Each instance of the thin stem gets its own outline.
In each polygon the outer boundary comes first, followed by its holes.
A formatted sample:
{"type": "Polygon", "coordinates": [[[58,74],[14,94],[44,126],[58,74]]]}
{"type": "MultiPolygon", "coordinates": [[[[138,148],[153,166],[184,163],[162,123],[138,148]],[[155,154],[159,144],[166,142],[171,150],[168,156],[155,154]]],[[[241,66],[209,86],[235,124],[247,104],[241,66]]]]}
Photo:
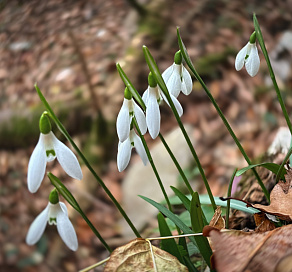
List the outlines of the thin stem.
{"type": "Polygon", "coordinates": [[[139,136],[141,139],[145,150],[149,161],[153,170],[154,173],[158,181],[158,182],[163,194],[168,206],[169,210],[172,211],[172,208],[168,197],[163,184],[160,177],[155,165],[144,137],[141,132],[138,125],[136,118],[133,118],[133,120],[134,124],[139,136]]]}
{"type": "MultiPolygon", "coordinates": [[[[179,46],[186,62],[190,69],[205,91],[208,97],[214,106],[227,129],[230,134],[235,142],[240,151],[248,164],[250,165],[252,164],[250,160],[239,141],[228,122],[218,105],[207,87],[204,82],[195,69],[188,55],[184,45],[180,37],[179,32],[180,31],[177,31],[178,35],[179,46]]],[[[265,187],[261,179],[255,169],[252,169],[253,172],[258,182],[268,201],[269,203],[270,201],[270,195],[268,191],[265,187]]]]}
{"type": "Polygon", "coordinates": [[[174,163],[182,178],[191,195],[194,193],[194,192],[185,174],[175,157],[165,140],[161,133],[159,133],[159,136],[162,142],[170,156],[174,163]]]}
{"type": "MultiPolygon", "coordinates": [[[[231,197],[231,192],[234,179],[235,175],[236,175],[237,169],[235,169],[230,180],[227,194],[227,198],[231,197]]],[[[226,229],[230,228],[229,227],[229,222],[230,206],[230,199],[227,200],[226,217],[226,229]]]]}
{"type": "Polygon", "coordinates": [[[264,41],[260,27],[257,19],[255,14],[254,13],[253,18],[256,34],[256,36],[258,40],[263,53],[269,70],[270,76],[274,86],[283,114],[286,120],[287,125],[289,128],[291,135],[292,133],[292,127],[291,122],[281,95],[275,76],[273,69],[271,65],[268,53],[266,49],[264,41]]]}
{"type": "Polygon", "coordinates": [[[79,149],[65,128],[56,116],[48,103],[45,98],[36,84],[35,83],[35,87],[40,98],[50,115],[50,116],[56,124],[62,133],[70,143],[75,150],[78,155],[83,161],[93,175],[97,181],[101,186],[112,201],[126,221],[135,234],[136,236],[140,238],[141,236],[119,203],[115,198],[107,187],[91,166],[83,154],[79,149]]]}

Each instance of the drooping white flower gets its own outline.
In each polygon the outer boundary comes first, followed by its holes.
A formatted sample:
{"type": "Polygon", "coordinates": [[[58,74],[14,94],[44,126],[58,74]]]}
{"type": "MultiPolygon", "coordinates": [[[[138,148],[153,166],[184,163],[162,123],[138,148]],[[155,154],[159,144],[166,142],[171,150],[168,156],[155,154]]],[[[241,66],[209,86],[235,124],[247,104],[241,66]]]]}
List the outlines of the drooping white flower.
{"type": "Polygon", "coordinates": [[[256,75],[259,69],[260,65],[260,60],[257,49],[255,39],[256,41],[256,36],[255,31],[251,36],[249,41],[239,52],[236,57],[235,62],[235,67],[237,71],[241,70],[245,64],[245,66],[247,71],[250,76],[253,77],[256,75]]]}
{"type": "Polygon", "coordinates": [[[118,137],[120,142],[123,142],[128,138],[130,130],[130,125],[133,117],[135,116],[136,119],[140,130],[143,136],[145,134],[147,130],[146,119],[144,113],[141,108],[137,105],[133,99],[131,94],[128,89],[127,87],[125,90],[125,97],[121,108],[117,118],[116,126],[118,137]]]}
{"type": "MultiPolygon", "coordinates": [[[[160,89],[157,84],[151,73],[149,73],[148,80],[149,85],[147,89],[145,91],[142,97],[143,100],[146,106],[146,121],[148,129],[150,136],[154,139],[158,136],[160,129],[161,116],[160,115],[159,105],[162,101],[163,99],[169,106],[169,103],[166,97],[160,89]]],[[[170,95],[170,96],[175,107],[180,117],[183,113],[183,111],[182,107],[176,97],[171,94],[170,95]]]]}
{"type": "Polygon", "coordinates": [[[73,226],[68,217],[68,214],[66,206],[63,202],[59,202],[55,204],[49,202],[47,206],[36,218],[31,225],[28,231],[26,238],[26,243],[29,245],[33,245],[38,242],[41,237],[42,236],[48,222],[51,226],[53,224],[57,226],[58,233],[64,242],[71,250],[76,251],[78,247],[78,242],[77,238],[76,233],[73,226]]]}
{"type": "Polygon", "coordinates": [[[134,129],[130,129],[129,137],[123,142],[119,142],[117,158],[117,164],[119,172],[121,172],[126,168],[129,163],[131,155],[132,148],[135,147],[137,152],[141,158],[145,166],[148,161],[148,158],[142,142],[139,136],[135,133],[134,129]]]}
{"type": "Polygon", "coordinates": [[[186,96],[190,94],[192,90],[192,79],[189,73],[182,63],[182,57],[180,49],[175,55],[174,62],[171,66],[166,69],[162,74],[163,80],[164,80],[170,94],[171,94],[176,98],[177,98],[181,90],[186,96]]]}
{"type": "Polygon", "coordinates": [[[289,129],[285,127],[281,127],[278,131],[273,141],[268,150],[268,154],[270,155],[274,155],[278,153],[280,153],[287,154],[289,150],[291,142],[291,136],[290,131],[289,129]]]}
{"type": "Polygon", "coordinates": [[[46,163],[51,161],[57,158],[62,167],[68,175],[76,179],[81,180],[83,176],[79,163],[76,157],[72,151],[64,144],[56,138],[54,134],[51,130],[50,125],[48,127],[49,120],[47,116],[43,114],[40,120],[40,128],[41,132],[40,135],[39,140],[30,158],[28,166],[28,187],[29,191],[33,193],[37,191],[44,177],[45,173],[46,163]]]}

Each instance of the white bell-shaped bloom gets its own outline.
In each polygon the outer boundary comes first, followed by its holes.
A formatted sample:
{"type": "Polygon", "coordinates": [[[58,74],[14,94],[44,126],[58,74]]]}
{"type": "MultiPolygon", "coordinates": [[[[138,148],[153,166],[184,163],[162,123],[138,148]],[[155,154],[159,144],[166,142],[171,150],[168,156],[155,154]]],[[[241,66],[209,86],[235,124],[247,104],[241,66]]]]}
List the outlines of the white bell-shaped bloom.
{"type": "Polygon", "coordinates": [[[235,67],[237,71],[241,70],[242,69],[244,65],[248,73],[251,77],[255,76],[259,70],[260,64],[260,59],[258,53],[257,47],[256,46],[256,42],[252,43],[249,41],[239,52],[236,57],[235,62],[235,67]]]}
{"type": "Polygon", "coordinates": [[[142,97],[143,100],[146,106],[146,121],[148,129],[150,136],[154,139],[158,136],[160,129],[161,116],[160,114],[159,103],[161,102],[162,98],[158,86],[154,87],[152,87],[148,86],[148,88],[144,93],[142,97]]]}
{"type": "MultiPolygon", "coordinates": [[[[158,86],[154,87],[152,87],[148,86],[143,95],[142,98],[146,106],[146,121],[149,132],[149,133],[154,140],[158,135],[160,130],[160,124],[161,118],[160,114],[159,105],[162,101],[163,99],[167,104],[169,107],[170,105],[166,97],[158,86]]],[[[183,109],[181,105],[175,96],[170,93],[170,96],[179,116],[182,116],[183,112],[183,109]]]]}
{"type": "Polygon", "coordinates": [[[270,155],[274,155],[280,153],[287,154],[289,150],[291,142],[291,136],[290,131],[289,129],[285,127],[281,127],[278,131],[273,141],[268,150],[268,154],[270,155]]]}
{"type": "Polygon", "coordinates": [[[119,172],[121,172],[126,168],[129,163],[131,155],[132,148],[135,147],[137,152],[141,158],[145,166],[147,164],[148,160],[148,158],[142,142],[139,136],[135,133],[134,129],[131,129],[129,136],[124,142],[119,142],[118,149],[117,160],[117,164],[119,172]]]}
{"type": "Polygon", "coordinates": [[[57,204],[53,204],[49,202],[47,206],[36,218],[31,225],[28,231],[26,238],[26,242],[28,245],[32,245],[38,242],[41,237],[42,236],[48,222],[51,226],[53,224],[57,225],[57,229],[60,236],[64,242],[71,250],[76,251],[78,247],[78,242],[77,238],[76,233],[73,226],[68,217],[67,208],[63,202],[58,202],[57,204]]]}
{"type": "Polygon", "coordinates": [[[130,125],[133,117],[135,116],[136,119],[140,130],[143,136],[145,134],[147,130],[146,119],[144,113],[141,108],[137,105],[133,99],[133,98],[130,99],[124,98],[124,100],[121,108],[117,118],[116,126],[118,137],[120,142],[123,142],[128,138],[130,130],[130,125]]]}
{"type": "Polygon", "coordinates": [[[191,94],[193,82],[192,84],[192,79],[189,73],[182,63],[180,64],[173,63],[172,65],[165,70],[162,74],[163,80],[164,80],[170,94],[171,94],[176,98],[177,98],[181,90],[185,95],[187,95],[191,94]]]}
{"type": "Polygon", "coordinates": [[[28,187],[29,191],[33,193],[37,191],[44,177],[45,173],[46,163],[51,161],[57,158],[62,167],[68,175],[76,179],[81,180],[83,176],[79,163],[76,157],[72,151],[64,144],[56,138],[52,131],[48,132],[50,133],[45,134],[41,133],[37,144],[30,158],[28,168],[28,187]]]}

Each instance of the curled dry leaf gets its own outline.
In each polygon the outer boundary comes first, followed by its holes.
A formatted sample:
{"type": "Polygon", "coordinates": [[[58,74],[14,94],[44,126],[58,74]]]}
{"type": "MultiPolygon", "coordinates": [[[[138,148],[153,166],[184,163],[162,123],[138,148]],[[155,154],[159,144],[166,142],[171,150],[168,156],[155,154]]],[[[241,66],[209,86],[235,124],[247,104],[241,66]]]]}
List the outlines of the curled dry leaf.
{"type": "Polygon", "coordinates": [[[222,207],[218,206],[209,224],[209,226],[214,227],[220,230],[224,228],[225,228],[225,220],[222,218],[221,213],[221,208],[222,207]]]}
{"type": "Polygon", "coordinates": [[[166,252],[152,245],[151,244],[152,251],[151,253],[150,244],[146,239],[137,238],[129,243],[118,248],[113,251],[108,262],[106,264],[104,272],[138,272],[150,272],[155,271],[160,272],[164,271],[173,272],[186,272],[189,270],[177,260],[177,258],[166,252]],[[157,270],[155,270],[153,260],[153,255],[154,255],[156,267],[157,270]]]}
{"type": "Polygon", "coordinates": [[[286,181],[285,183],[281,181],[277,184],[275,186],[272,191],[270,196],[270,200],[271,202],[269,206],[258,204],[251,205],[251,206],[260,210],[267,213],[278,216],[281,219],[287,221],[292,221],[292,191],[291,189],[292,171],[290,168],[287,172],[287,175],[285,175],[286,181]]]}
{"type": "Polygon", "coordinates": [[[211,239],[214,253],[215,267],[218,272],[259,272],[257,271],[273,272],[278,265],[285,256],[292,254],[292,242],[291,238],[292,234],[292,225],[288,225],[277,229],[263,233],[246,233],[239,231],[221,232],[213,230],[208,231],[211,239]]]}
{"type": "Polygon", "coordinates": [[[256,226],[257,226],[256,231],[257,232],[263,232],[270,231],[276,228],[274,224],[266,217],[265,213],[261,213],[263,212],[254,214],[254,218],[256,226]]]}

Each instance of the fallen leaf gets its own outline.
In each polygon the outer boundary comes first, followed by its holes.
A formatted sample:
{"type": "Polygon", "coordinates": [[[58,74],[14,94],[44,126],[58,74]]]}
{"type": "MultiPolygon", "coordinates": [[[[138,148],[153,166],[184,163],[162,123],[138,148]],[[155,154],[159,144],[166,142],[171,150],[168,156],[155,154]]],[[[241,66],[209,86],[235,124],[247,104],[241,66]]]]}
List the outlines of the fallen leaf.
{"type": "Polygon", "coordinates": [[[265,213],[261,213],[263,212],[254,214],[255,223],[257,227],[256,230],[256,232],[263,232],[270,231],[276,228],[274,224],[266,217],[265,213]]]}
{"type": "Polygon", "coordinates": [[[241,231],[220,232],[216,230],[209,229],[206,233],[210,236],[212,243],[214,254],[215,269],[219,272],[227,271],[230,272],[259,272],[257,271],[273,272],[282,258],[292,253],[292,242],[291,238],[292,232],[292,225],[288,225],[263,233],[245,233],[241,231]]]}
{"type": "Polygon", "coordinates": [[[225,228],[225,220],[222,218],[221,213],[221,208],[222,207],[218,206],[209,224],[209,226],[214,227],[220,230],[224,228],[225,228]]]}
{"type": "Polygon", "coordinates": [[[175,272],[179,271],[186,272],[189,270],[178,261],[176,257],[152,245],[146,239],[138,238],[133,240],[127,244],[117,248],[112,253],[109,260],[106,265],[104,272],[113,272],[117,271],[122,272],[132,272],[136,271],[143,272],[149,272],[154,271],[163,272],[161,271],[175,272]],[[153,260],[153,255],[155,259],[156,269],[155,271],[153,260]]]}

